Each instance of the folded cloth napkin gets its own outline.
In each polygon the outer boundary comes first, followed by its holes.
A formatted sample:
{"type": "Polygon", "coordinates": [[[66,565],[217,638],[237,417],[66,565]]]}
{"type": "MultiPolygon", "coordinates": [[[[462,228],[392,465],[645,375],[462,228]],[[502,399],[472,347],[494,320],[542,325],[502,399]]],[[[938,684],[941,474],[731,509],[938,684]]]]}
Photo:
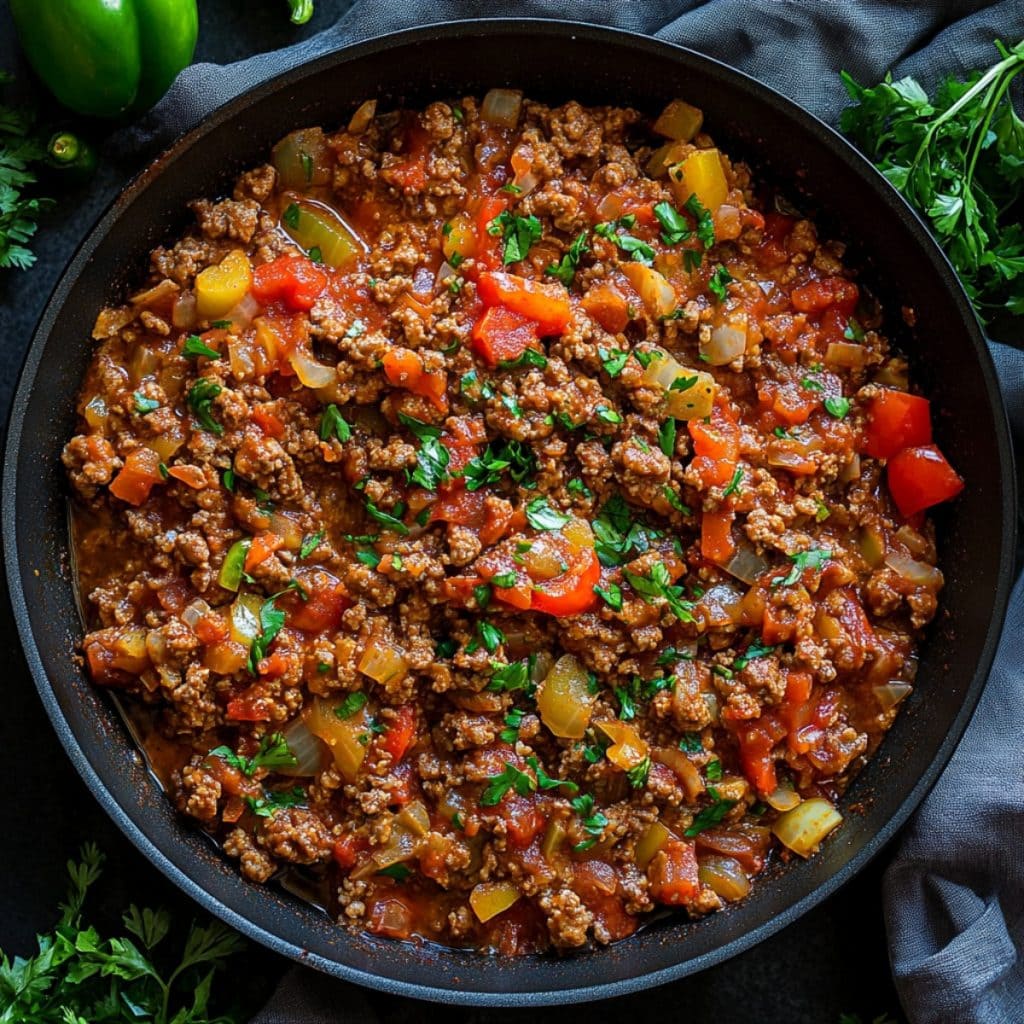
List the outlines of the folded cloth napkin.
{"type": "MultiPolygon", "coordinates": [[[[646,33],[705,52],[768,83],[833,124],[846,101],[837,73],[845,67],[861,82],[875,82],[891,69],[897,77],[911,73],[927,86],[945,74],[985,66],[993,61],[992,39],[1018,40],[1024,35],[1024,0],[595,0],[521,0],[503,10],[488,0],[357,0],[335,26],[300,44],[225,66],[197,64],[184,71],[163,101],[123,137],[130,147],[163,145],[195,124],[214,107],[280,71],[348,43],[424,23],[507,14],[595,22],[646,33]]],[[[1021,668],[1020,639],[1024,634],[1024,580],[1018,580],[994,670],[976,716],[950,766],[907,829],[884,885],[893,974],[908,1016],[914,1024],[1018,1024],[1024,1021],[1024,786],[1024,752],[1018,725],[1024,715],[1024,672],[1021,668]]],[[[369,1022],[381,1019],[365,993],[295,967],[252,1024],[316,1024],[336,1021],[369,1022]]],[[[1008,407],[1014,412],[1017,452],[1024,452],[1024,352],[992,344],[1008,407]]]]}

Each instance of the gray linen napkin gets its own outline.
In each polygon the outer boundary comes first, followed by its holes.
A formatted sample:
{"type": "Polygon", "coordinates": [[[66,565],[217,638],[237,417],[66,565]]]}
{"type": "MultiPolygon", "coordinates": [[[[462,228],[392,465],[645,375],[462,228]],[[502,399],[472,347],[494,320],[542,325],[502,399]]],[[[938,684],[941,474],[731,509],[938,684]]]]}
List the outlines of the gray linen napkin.
{"type": "MultiPolygon", "coordinates": [[[[334,27],[300,44],[225,66],[197,64],[184,71],[163,101],[123,137],[130,146],[160,146],[194,125],[213,108],[272,75],[342,45],[398,29],[460,18],[508,15],[574,19],[622,27],[693,47],[764,80],[832,124],[847,101],[836,76],[843,67],[863,82],[875,82],[891,67],[897,76],[912,74],[928,85],[945,74],[987,65],[993,60],[992,38],[1015,41],[1024,36],[1024,0],[574,0],[521,0],[502,9],[488,0],[358,0],[334,27]]],[[[884,884],[892,968],[905,1010],[914,1024],[1022,1024],[1024,1017],[1024,750],[1018,730],[1024,711],[1020,648],[1024,627],[1024,578],[1017,583],[997,660],[977,714],[951,764],[908,828],[884,884]]],[[[252,1024],[327,1024],[339,1020],[370,1022],[380,1019],[361,990],[294,968],[252,1024]]],[[[1024,352],[992,344],[1008,405],[1015,415],[1014,432],[1018,452],[1024,454],[1024,352]]]]}

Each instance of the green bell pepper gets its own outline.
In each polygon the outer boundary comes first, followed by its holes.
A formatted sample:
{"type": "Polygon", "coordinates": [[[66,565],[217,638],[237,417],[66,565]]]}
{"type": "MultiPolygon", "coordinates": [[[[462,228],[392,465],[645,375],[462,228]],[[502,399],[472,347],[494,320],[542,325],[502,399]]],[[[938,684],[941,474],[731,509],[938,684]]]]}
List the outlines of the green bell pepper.
{"type": "Polygon", "coordinates": [[[237,593],[243,578],[245,561],[251,544],[251,538],[245,538],[234,543],[225,557],[217,580],[220,587],[237,593]]]}
{"type": "Polygon", "coordinates": [[[22,48],[34,71],[61,103],[80,114],[107,117],[146,110],[164,94],[180,71],[192,61],[198,30],[197,0],[10,0],[10,6],[22,48]]]}

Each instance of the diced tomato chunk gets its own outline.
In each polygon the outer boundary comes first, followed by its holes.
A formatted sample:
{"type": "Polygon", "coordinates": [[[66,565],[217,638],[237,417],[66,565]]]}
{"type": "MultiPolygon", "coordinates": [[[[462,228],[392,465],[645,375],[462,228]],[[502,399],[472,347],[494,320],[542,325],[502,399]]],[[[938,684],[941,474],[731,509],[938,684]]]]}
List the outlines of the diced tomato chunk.
{"type": "Polygon", "coordinates": [[[650,882],[650,894],[656,901],[673,906],[682,905],[692,901],[699,892],[698,868],[694,843],[669,839],[648,866],[648,875],[650,882]]]}
{"type": "Polygon", "coordinates": [[[415,739],[415,713],[412,705],[403,705],[398,711],[397,715],[391,720],[386,731],[378,740],[378,746],[390,754],[394,763],[400,761],[411,747],[415,739]]]}
{"type": "Polygon", "coordinates": [[[388,351],[382,359],[382,367],[389,382],[394,386],[403,388],[414,394],[428,398],[440,412],[446,412],[448,408],[446,393],[447,385],[447,375],[443,370],[433,371],[425,371],[422,359],[419,354],[407,348],[395,347],[388,351]]]}
{"type": "Polygon", "coordinates": [[[277,439],[284,437],[285,427],[283,423],[271,409],[264,405],[257,405],[253,408],[252,415],[253,421],[265,435],[277,439]]]}
{"type": "Polygon", "coordinates": [[[303,601],[299,595],[291,593],[282,598],[280,604],[286,607],[288,625],[305,632],[315,633],[339,629],[344,611],[351,606],[352,602],[342,583],[329,574],[323,572],[312,575],[311,579],[315,581],[310,585],[303,583],[309,596],[303,601]]]}
{"type": "Polygon", "coordinates": [[[883,389],[869,404],[867,412],[868,423],[865,438],[865,453],[873,458],[886,459],[890,458],[903,448],[927,445],[932,442],[932,428],[929,401],[919,396],[890,389],[883,389]]]}
{"type": "Polygon", "coordinates": [[[134,450],[126,457],[123,467],[109,485],[110,493],[123,501],[136,506],[142,505],[148,498],[153,486],[162,480],[160,456],[154,451],[145,447],[134,450]]]}
{"type": "Polygon", "coordinates": [[[299,256],[282,256],[256,268],[253,277],[252,294],[263,306],[282,301],[292,311],[309,311],[328,284],[328,275],[308,258],[299,256]]]}
{"type": "Polygon", "coordinates": [[[730,510],[703,511],[701,521],[701,554],[707,560],[720,564],[728,561],[736,551],[736,547],[731,530],[735,514],[730,510]]]}
{"type": "Polygon", "coordinates": [[[952,499],[963,490],[964,482],[935,444],[905,448],[890,458],[887,468],[887,478],[889,490],[901,514],[905,517],[910,517],[934,505],[952,499]]]}
{"type": "Polygon", "coordinates": [[[738,462],[740,434],[735,415],[727,402],[716,401],[708,424],[701,420],[689,420],[688,428],[694,443],[695,456],[691,463],[706,487],[726,485],[732,480],[738,462]]]}
{"type": "Polygon", "coordinates": [[[859,297],[859,290],[853,282],[841,277],[827,277],[793,289],[790,296],[794,308],[800,312],[816,313],[821,312],[831,306],[848,315],[854,311],[859,297]]]}

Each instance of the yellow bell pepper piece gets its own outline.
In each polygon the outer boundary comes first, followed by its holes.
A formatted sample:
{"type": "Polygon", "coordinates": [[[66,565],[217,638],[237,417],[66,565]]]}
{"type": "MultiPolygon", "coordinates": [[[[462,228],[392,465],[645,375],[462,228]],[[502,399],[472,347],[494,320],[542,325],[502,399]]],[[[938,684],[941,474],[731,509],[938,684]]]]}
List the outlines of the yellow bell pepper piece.
{"type": "Polygon", "coordinates": [[[224,316],[244,298],[252,285],[252,274],[249,259],[242,250],[233,250],[226,255],[220,264],[206,268],[197,275],[195,286],[198,316],[204,319],[214,319],[224,316]]]}
{"type": "Polygon", "coordinates": [[[725,175],[717,149],[701,149],[693,152],[683,161],[670,168],[669,179],[678,202],[683,205],[691,195],[696,195],[701,204],[713,213],[724,203],[728,193],[728,187],[725,175]]]}
{"type": "Polygon", "coordinates": [[[476,250],[476,240],[474,229],[473,219],[468,212],[463,211],[455,216],[444,225],[442,246],[446,261],[454,268],[459,266],[461,262],[475,254],[476,250]]]}
{"type": "Polygon", "coordinates": [[[520,893],[514,883],[509,881],[479,883],[474,887],[469,898],[470,905],[479,921],[485,922],[510,908],[520,897],[520,893]]]}

